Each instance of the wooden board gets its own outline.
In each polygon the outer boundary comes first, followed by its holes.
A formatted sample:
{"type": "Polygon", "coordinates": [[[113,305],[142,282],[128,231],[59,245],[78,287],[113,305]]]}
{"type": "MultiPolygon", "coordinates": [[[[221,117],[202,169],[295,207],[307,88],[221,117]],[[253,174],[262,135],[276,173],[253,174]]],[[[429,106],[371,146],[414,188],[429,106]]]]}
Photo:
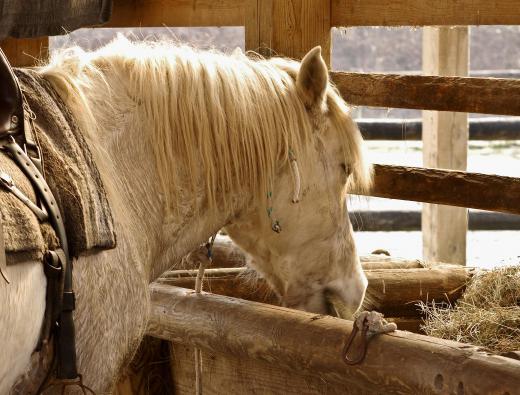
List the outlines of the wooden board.
{"type": "Polygon", "coordinates": [[[369,196],[433,203],[493,211],[516,214],[520,214],[520,178],[457,171],[411,167],[383,165],[374,165],[374,186],[369,196]]]}
{"type": "Polygon", "coordinates": [[[264,56],[281,55],[297,59],[301,59],[309,50],[318,45],[322,46],[322,55],[326,63],[330,65],[331,47],[330,2],[321,0],[294,0],[288,1],[266,0],[258,0],[259,7],[258,12],[259,27],[258,27],[261,52],[264,56]]]}
{"type": "MultiPolygon", "coordinates": [[[[222,268],[245,267],[247,260],[245,254],[229,237],[218,234],[213,246],[212,255],[213,257],[211,265],[206,268],[214,268],[222,268]]],[[[422,261],[415,259],[406,259],[381,255],[372,254],[372,255],[359,256],[364,270],[377,269],[394,269],[417,268],[423,267],[422,261]]],[[[173,265],[173,268],[182,270],[185,269],[198,269],[198,263],[187,260],[182,260],[173,265]]]]}
{"type": "MultiPolygon", "coordinates": [[[[377,119],[373,118],[369,119],[366,118],[356,121],[365,140],[390,140],[401,141],[422,140],[422,119],[377,119]]],[[[494,117],[485,117],[481,118],[469,118],[469,140],[520,140],[520,121],[514,118],[494,117]]]]}
{"type": "MultiPolygon", "coordinates": [[[[460,297],[466,284],[473,274],[472,270],[462,268],[456,265],[437,265],[430,268],[412,269],[374,269],[365,271],[368,281],[368,286],[362,310],[376,310],[389,317],[416,317],[420,315],[417,306],[417,302],[446,302],[452,304],[460,297]]],[[[280,304],[279,298],[275,295],[267,283],[262,278],[251,280],[252,276],[247,274],[247,268],[230,268],[226,269],[208,269],[205,274],[203,285],[205,291],[217,294],[276,305],[280,304]]],[[[197,270],[179,270],[166,272],[157,282],[160,283],[180,287],[193,289],[197,270]]]]}
{"type": "Polygon", "coordinates": [[[151,317],[148,328],[148,334],[166,340],[202,348],[204,353],[227,355],[261,361],[277,368],[301,374],[317,375],[323,379],[362,389],[368,393],[417,394],[457,393],[472,394],[515,394],[520,386],[520,361],[490,354],[475,346],[400,331],[375,337],[369,344],[367,354],[362,364],[350,366],[343,362],[343,349],[346,340],[352,330],[352,322],[269,305],[209,294],[196,294],[190,290],[153,283],[150,289],[152,304],[151,317]]]}
{"type": "Polygon", "coordinates": [[[112,18],[104,27],[157,27],[170,26],[174,27],[211,26],[243,26],[245,22],[245,0],[222,0],[218,1],[206,0],[114,0],[112,18]]]}
{"type": "Polygon", "coordinates": [[[424,76],[389,74],[374,74],[335,72],[331,72],[331,77],[345,100],[352,105],[420,109],[443,111],[452,111],[506,115],[520,115],[520,80],[492,78],[456,77],[424,76]]]}
{"type": "MultiPolygon", "coordinates": [[[[356,231],[421,231],[421,213],[419,210],[401,211],[388,210],[380,211],[368,211],[357,211],[348,213],[355,232],[356,231]]],[[[471,210],[468,215],[468,230],[520,230],[520,216],[512,214],[499,213],[482,211],[475,211],[471,210]]]]}
{"type": "Polygon", "coordinates": [[[517,0],[455,0],[390,0],[383,2],[379,0],[332,0],[332,26],[423,26],[460,25],[513,25],[520,24],[520,8],[517,0]]]}
{"type": "Polygon", "coordinates": [[[12,67],[30,67],[35,66],[47,60],[49,47],[48,37],[37,37],[39,38],[25,39],[16,39],[12,38],[0,41],[0,46],[7,57],[12,67]]]}
{"type": "MultiPolygon", "coordinates": [[[[281,369],[276,365],[248,358],[238,357],[231,354],[222,354],[203,352],[202,394],[207,395],[237,395],[250,394],[273,395],[331,395],[360,394],[364,393],[361,389],[340,383],[332,382],[316,375],[307,374],[281,369]]],[[[194,348],[188,345],[171,343],[171,355],[172,375],[174,383],[174,390],[176,395],[192,395],[195,381],[194,348]]]]}
{"type": "MultiPolygon", "coordinates": [[[[423,166],[428,167],[461,170],[466,170],[467,166],[468,144],[468,113],[437,111],[423,111],[423,132],[422,136],[423,146],[423,166]]],[[[462,264],[466,264],[466,238],[468,223],[468,214],[466,208],[448,206],[433,204],[423,204],[422,215],[422,221],[423,259],[428,262],[435,261],[448,262],[462,264]]],[[[423,73],[428,75],[450,76],[448,75],[467,76],[469,69],[469,52],[468,27],[424,27],[423,32],[423,73]]]]}

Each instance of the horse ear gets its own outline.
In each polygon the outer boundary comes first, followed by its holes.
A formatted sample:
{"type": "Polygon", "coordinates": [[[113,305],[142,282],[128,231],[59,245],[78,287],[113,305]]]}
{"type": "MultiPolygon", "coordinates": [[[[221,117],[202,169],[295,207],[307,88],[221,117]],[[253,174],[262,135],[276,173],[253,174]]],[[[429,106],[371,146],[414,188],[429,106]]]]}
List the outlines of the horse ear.
{"type": "Polygon", "coordinates": [[[323,103],[328,82],[328,72],[327,67],[321,55],[321,47],[317,46],[312,49],[306,54],[301,63],[300,69],[297,75],[296,83],[298,91],[306,106],[309,107],[319,106],[323,103]]]}

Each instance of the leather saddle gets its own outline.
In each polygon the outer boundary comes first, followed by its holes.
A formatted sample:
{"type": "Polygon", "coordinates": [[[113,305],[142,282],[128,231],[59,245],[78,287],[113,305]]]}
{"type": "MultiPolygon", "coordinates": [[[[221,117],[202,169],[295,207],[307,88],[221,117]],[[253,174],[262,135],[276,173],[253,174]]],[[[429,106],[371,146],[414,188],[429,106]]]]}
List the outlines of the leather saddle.
{"type": "Polygon", "coordinates": [[[23,101],[18,83],[10,65],[3,51],[0,48],[0,136],[3,136],[7,134],[14,135],[21,133],[24,126],[23,101]]]}
{"type": "MultiPolygon", "coordinates": [[[[21,93],[18,82],[8,61],[0,47],[0,138],[9,135],[15,135],[23,133],[24,121],[23,99],[21,93]]],[[[7,277],[5,277],[6,269],[6,255],[3,231],[2,219],[0,215],[0,274],[7,281],[7,277]]]]}
{"type": "MultiPolygon", "coordinates": [[[[31,182],[41,204],[41,209],[23,195],[21,200],[37,215],[42,222],[47,221],[51,224],[60,242],[60,248],[47,250],[42,261],[47,279],[47,293],[46,308],[42,333],[42,340],[47,341],[54,335],[57,355],[56,382],[62,386],[62,394],[66,386],[79,385],[85,391],[76,364],[75,335],[73,312],[75,308],[75,296],[72,286],[72,262],[69,254],[67,237],[62,216],[51,189],[44,178],[41,156],[39,145],[33,140],[34,116],[25,99],[11,67],[3,51],[0,48],[0,139],[2,150],[6,151],[31,182]]],[[[43,382],[37,369],[36,376],[22,379],[14,388],[15,393],[31,393],[34,388],[38,394],[50,375],[43,373],[43,382]]],[[[9,283],[6,273],[6,256],[0,216],[0,273],[6,282],[9,283]]],[[[2,183],[8,190],[19,197],[16,190],[5,175],[0,175],[2,183]]],[[[41,366],[47,370],[53,366],[41,366]]]]}

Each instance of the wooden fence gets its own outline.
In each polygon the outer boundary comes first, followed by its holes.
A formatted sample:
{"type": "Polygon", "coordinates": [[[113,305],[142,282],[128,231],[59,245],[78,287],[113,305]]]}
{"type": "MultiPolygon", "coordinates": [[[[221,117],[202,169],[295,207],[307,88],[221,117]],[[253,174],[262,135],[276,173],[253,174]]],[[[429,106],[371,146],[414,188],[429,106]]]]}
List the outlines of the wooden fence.
{"type": "MultiPolygon", "coordinates": [[[[251,367],[246,373],[249,384],[264,379],[255,368],[262,365],[272,381],[280,374],[273,369],[273,361],[283,368],[291,382],[300,374],[316,371],[323,377],[341,381],[347,386],[338,392],[324,390],[328,393],[342,393],[348,387],[358,393],[391,392],[466,393],[512,393],[519,389],[518,363],[501,357],[491,356],[467,345],[440,341],[400,332],[374,340],[363,367],[348,369],[337,356],[345,338],[351,330],[351,324],[330,318],[315,320],[309,314],[232,300],[221,297],[196,296],[176,288],[157,285],[151,290],[154,307],[150,333],[162,338],[204,348],[210,352],[231,354],[236,363],[232,368],[251,367]],[[254,365],[247,365],[246,357],[261,361],[254,365]]],[[[244,26],[246,49],[256,50],[266,55],[277,54],[300,59],[312,46],[321,45],[324,58],[330,64],[332,27],[366,26],[430,26],[520,24],[520,8],[515,0],[490,1],[484,0],[433,1],[428,0],[174,0],[115,0],[112,20],[107,27],[151,26],[244,26]]],[[[510,115],[520,115],[520,80],[445,76],[419,76],[332,72],[332,78],[347,101],[356,105],[408,108],[510,115]]],[[[444,204],[520,214],[520,178],[492,176],[456,171],[376,165],[373,196],[444,204]]],[[[48,38],[29,40],[9,40],[1,44],[15,66],[33,65],[34,59],[27,55],[45,56],[48,38]]],[[[301,380],[294,384],[300,393],[305,391],[306,382],[301,380]]],[[[315,378],[313,384],[322,383],[323,378],[315,378]]],[[[439,130],[436,136],[441,136],[449,130],[439,130]]]]}
{"type": "MultiPolygon", "coordinates": [[[[384,2],[373,0],[300,0],[285,1],[265,0],[162,0],[115,0],[112,20],[107,27],[212,26],[244,26],[246,49],[256,50],[266,55],[274,53],[300,59],[314,45],[321,45],[324,58],[329,62],[331,54],[331,28],[355,26],[417,26],[507,24],[520,24],[520,8],[514,0],[495,2],[484,0],[437,1],[419,0],[388,0],[384,2]]],[[[332,77],[346,101],[355,105],[408,108],[428,110],[469,112],[508,115],[520,115],[520,80],[443,76],[391,75],[339,72],[331,72],[332,77]]],[[[467,198],[455,199],[449,183],[460,174],[444,172],[446,178],[436,178],[435,185],[430,182],[439,173],[425,168],[421,173],[425,177],[413,177],[399,183],[399,188],[385,188],[384,195],[376,184],[374,195],[397,199],[417,199],[434,203],[466,205],[494,210],[504,211],[504,197],[478,195],[478,202],[469,202],[467,198]],[[415,187],[425,191],[435,187],[435,198],[424,199],[408,192],[415,187]]],[[[30,55],[45,55],[47,38],[29,40],[9,40],[2,45],[15,65],[29,66],[35,61],[30,55]]],[[[438,147],[434,147],[435,139],[447,138],[448,130],[434,130],[435,137],[423,138],[426,147],[439,157],[444,155],[446,159],[433,162],[433,166],[441,166],[452,159],[438,147]]],[[[492,190],[506,186],[517,189],[517,179],[496,177],[487,177],[484,188],[492,190]]],[[[387,179],[390,173],[397,175],[403,169],[376,166],[376,180],[387,179]]],[[[452,153],[465,158],[465,144],[452,153]]],[[[474,176],[466,173],[463,178],[470,182],[474,176]]],[[[465,232],[464,217],[461,217],[461,232],[465,232]]],[[[506,212],[518,212],[513,208],[507,208],[506,212]]],[[[428,232],[440,232],[432,228],[428,232]]],[[[515,206],[510,198],[510,205],[515,206]]]]}

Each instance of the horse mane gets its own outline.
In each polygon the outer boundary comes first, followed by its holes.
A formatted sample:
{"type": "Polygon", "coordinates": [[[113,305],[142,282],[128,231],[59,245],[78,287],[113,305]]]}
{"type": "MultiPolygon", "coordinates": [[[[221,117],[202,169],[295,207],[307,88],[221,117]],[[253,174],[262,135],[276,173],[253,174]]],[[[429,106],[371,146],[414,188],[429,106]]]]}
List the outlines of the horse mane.
{"type": "MultiPolygon", "coordinates": [[[[258,56],[254,59],[242,54],[225,55],[212,51],[202,51],[169,42],[132,42],[120,36],[108,45],[92,52],[86,52],[77,47],[57,51],[40,71],[56,87],[67,103],[83,127],[94,127],[99,120],[98,106],[107,102],[108,91],[122,91],[141,108],[140,127],[150,128],[152,143],[168,212],[175,209],[182,194],[189,190],[192,196],[196,197],[198,185],[204,184],[208,206],[233,205],[225,196],[234,196],[247,190],[256,192],[264,202],[278,171],[289,162],[289,153],[291,149],[299,159],[306,160],[307,150],[316,129],[308,112],[297,93],[295,79],[299,63],[286,59],[265,60],[258,56]],[[171,171],[183,164],[189,184],[181,187],[178,171],[171,171]],[[125,84],[124,89],[113,85],[125,84]]],[[[332,85],[328,89],[326,104],[332,120],[341,134],[346,162],[351,171],[350,185],[363,191],[369,187],[371,178],[370,170],[363,158],[361,136],[355,124],[348,115],[347,106],[332,85]]],[[[120,99],[115,94],[111,101],[120,99]]]]}

